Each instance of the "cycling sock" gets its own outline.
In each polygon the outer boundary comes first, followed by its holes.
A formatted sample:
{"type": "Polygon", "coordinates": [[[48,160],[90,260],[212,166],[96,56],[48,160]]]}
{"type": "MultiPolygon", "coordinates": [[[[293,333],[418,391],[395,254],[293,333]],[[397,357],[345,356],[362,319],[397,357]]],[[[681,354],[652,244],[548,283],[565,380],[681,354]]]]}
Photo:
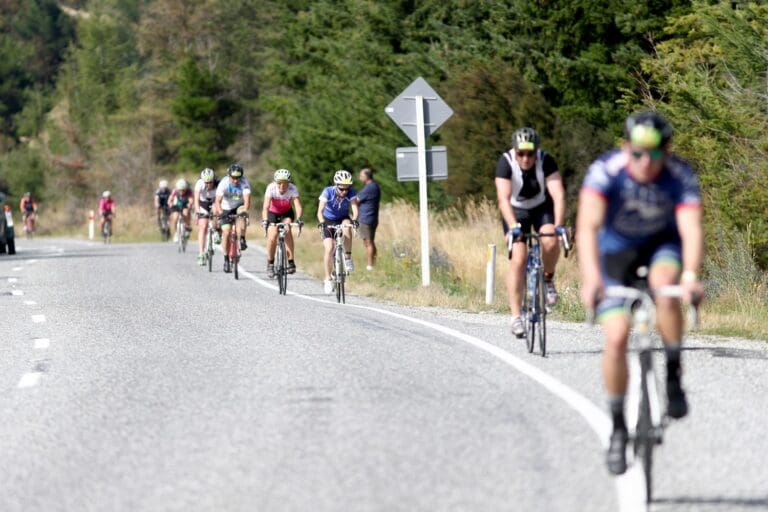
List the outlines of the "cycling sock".
{"type": "Polygon", "coordinates": [[[272,265],[273,263],[274,265],[274,260],[269,260],[268,258],[268,264],[272,265]]]}
{"type": "Polygon", "coordinates": [[[608,401],[613,423],[613,430],[626,430],[626,427],[624,417],[624,409],[625,395],[609,395],[608,401]]]}
{"type": "Polygon", "coordinates": [[[346,256],[351,257],[352,253],[350,252],[346,252],[346,256]]]}
{"type": "Polygon", "coordinates": [[[671,342],[665,343],[665,349],[667,368],[667,380],[674,380],[679,379],[681,371],[680,372],[681,346],[681,342],[677,341],[678,342],[671,342]]]}
{"type": "Polygon", "coordinates": [[[294,260],[293,259],[289,259],[288,262],[290,264],[294,264],[294,260]]]}
{"type": "Polygon", "coordinates": [[[554,272],[544,272],[544,279],[549,282],[553,281],[554,276],[554,272]]]}

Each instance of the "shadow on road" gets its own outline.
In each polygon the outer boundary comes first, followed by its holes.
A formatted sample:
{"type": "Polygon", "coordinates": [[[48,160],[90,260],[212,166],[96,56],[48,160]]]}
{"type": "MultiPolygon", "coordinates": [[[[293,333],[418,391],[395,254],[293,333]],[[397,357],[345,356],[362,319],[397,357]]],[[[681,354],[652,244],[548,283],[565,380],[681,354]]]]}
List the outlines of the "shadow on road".
{"type": "Polygon", "coordinates": [[[721,496],[705,497],[697,496],[699,497],[681,496],[682,497],[658,498],[653,500],[653,504],[664,505],[698,505],[705,506],[705,508],[697,508],[697,510],[732,510],[733,507],[760,508],[765,508],[768,504],[768,496],[751,498],[749,497],[729,497],[721,496]]]}

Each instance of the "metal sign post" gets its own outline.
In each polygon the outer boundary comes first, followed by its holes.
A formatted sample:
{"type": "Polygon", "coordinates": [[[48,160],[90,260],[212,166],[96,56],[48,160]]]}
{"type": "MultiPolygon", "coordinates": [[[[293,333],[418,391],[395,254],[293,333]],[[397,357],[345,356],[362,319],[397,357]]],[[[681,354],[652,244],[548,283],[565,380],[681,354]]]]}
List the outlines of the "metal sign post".
{"type": "MultiPolygon", "coordinates": [[[[428,225],[428,208],[427,177],[430,173],[427,164],[426,137],[430,135],[454,113],[451,109],[423,78],[419,77],[412,83],[394,100],[384,110],[409,138],[417,144],[417,160],[419,188],[419,206],[421,237],[421,264],[422,286],[430,286],[430,255],[428,225]]],[[[405,158],[406,148],[398,148],[395,159],[398,163],[398,181],[412,181],[411,176],[401,178],[400,157],[403,158],[403,171],[406,171],[405,158]]],[[[447,178],[447,163],[441,171],[445,171],[440,177],[447,178]]],[[[436,177],[440,174],[431,169],[436,177]]],[[[435,159],[430,158],[430,163],[435,159]]]]}

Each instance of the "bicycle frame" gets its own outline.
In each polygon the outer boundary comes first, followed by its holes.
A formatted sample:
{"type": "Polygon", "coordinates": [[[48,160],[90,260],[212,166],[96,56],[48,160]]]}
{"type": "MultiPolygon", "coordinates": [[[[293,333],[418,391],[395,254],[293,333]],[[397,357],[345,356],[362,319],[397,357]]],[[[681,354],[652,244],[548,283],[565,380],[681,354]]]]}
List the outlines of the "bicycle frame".
{"type": "Polygon", "coordinates": [[[237,214],[224,216],[219,216],[223,223],[229,223],[230,227],[228,239],[222,241],[225,257],[229,258],[230,263],[234,277],[237,281],[239,278],[239,271],[238,266],[241,255],[241,251],[239,243],[239,229],[237,226],[237,219],[240,217],[246,219],[248,216],[247,212],[242,212],[237,214]]]}
{"type": "Polygon", "coordinates": [[[353,224],[339,224],[326,226],[334,232],[334,255],[332,275],[336,290],[337,303],[345,303],[345,283],[347,272],[344,263],[344,238],[343,229],[354,229],[353,224]]]}
{"type": "Polygon", "coordinates": [[[296,222],[290,223],[277,222],[279,223],[268,223],[265,227],[265,233],[269,227],[276,226],[278,231],[277,236],[277,244],[275,250],[274,266],[275,276],[278,282],[278,290],[281,295],[285,295],[287,291],[288,261],[285,239],[289,231],[289,227],[298,227],[299,231],[297,236],[300,236],[303,223],[296,222]]]}

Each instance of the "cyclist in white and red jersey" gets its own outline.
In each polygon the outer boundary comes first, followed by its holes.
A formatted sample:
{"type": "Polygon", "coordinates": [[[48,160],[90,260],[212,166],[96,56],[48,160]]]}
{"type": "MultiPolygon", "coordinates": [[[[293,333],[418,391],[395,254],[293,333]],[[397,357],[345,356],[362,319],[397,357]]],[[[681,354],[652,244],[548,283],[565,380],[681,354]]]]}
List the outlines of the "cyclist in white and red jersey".
{"type": "MultiPolygon", "coordinates": [[[[278,226],[269,226],[270,223],[291,223],[295,217],[297,223],[302,223],[301,218],[303,211],[298,189],[291,181],[292,177],[291,172],[287,169],[278,169],[274,174],[274,181],[268,185],[265,193],[262,211],[262,223],[267,229],[267,273],[270,278],[275,277],[274,266],[274,259],[277,242],[278,226]]],[[[294,260],[294,245],[290,225],[285,238],[288,262],[287,269],[289,274],[295,273],[296,267],[294,260]]]]}
{"type": "Polygon", "coordinates": [[[182,178],[176,181],[176,188],[173,189],[168,200],[168,204],[171,210],[171,224],[175,227],[178,221],[178,216],[181,215],[184,221],[185,233],[174,232],[174,242],[178,242],[180,236],[188,236],[191,231],[191,223],[190,218],[191,208],[193,201],[193,194],[189,187],[188,181],[182,178]]]}
{"type": "MultiPolygon", "coordinates": [[[[197,261],[200,266],[205,265],[205,239],[207,232],[209,222],[214,222],[215,228],[215,219],[212,219],[212,211],[218,183],[216,179],[214,170],[210,168],[204,168],[201,173],[200,178],[196,183],[194,187],[194,207],[197,217],[199,251],[197,261]]],[[[215,243],[221,242],[217,231],[215,243]]]]}
{"type": "Polygon", "coordinates": [[[111,197],[111,191],[104,191],[101,198],[99,202],[98,211],[101,218],[100,221],[100,232],[103,232],[106,219],[114,216],[115,212],[115,205],[114,201],[111,197]]]}

